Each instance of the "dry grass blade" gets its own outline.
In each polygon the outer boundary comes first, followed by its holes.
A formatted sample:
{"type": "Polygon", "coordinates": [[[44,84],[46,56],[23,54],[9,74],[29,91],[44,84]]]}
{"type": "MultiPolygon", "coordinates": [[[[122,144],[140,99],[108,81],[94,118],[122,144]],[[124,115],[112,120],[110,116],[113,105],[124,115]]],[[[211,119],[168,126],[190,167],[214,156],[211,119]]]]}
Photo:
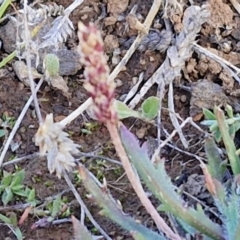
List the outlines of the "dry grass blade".
{"type": "Polygon", "coordinates": [[[230,1],[237,12],[240,14],[240,5],[238,1],[236,0],[230,0],[230,1]]]}
{"type": "Polygon", "coordinates": [[[40,45],[40,48],[43,48],[52,45],[57,46],[59,42],[60,43],[66,41],[67,37],[71,35],[74,29],[73,25],[70,19],[69,18],[70,13],[77,7],[83,3],[83,0],[75,0],[73,3],[66,8],[64,12],[64,16],[60,16],[55,19],[52,24],[52,28],[49,31],[43,38],[43,39],[47,39],[40,45]]]}
{"type": "Polygon", "coordinates": [[[93,238],[90,233],[84,225],[82,225],[80,221],[73,216],[71,217],[73,226],[74,234],[74,239],[77,240],[93,240],[93,238]]]}
{"type": "MultiPolygon", "coordinates": [[[[70,188],[79,204],[80,204],[81,208],[81,212],[83,212],[84,211],[89,219],[96,229],[98,229],[101,234],[108,240],[112,240],[108,235],[101,227],[96,221],[93,217],[85,204],[77,191],[70,179],[66,173],[65,171],[64,176],[65,180],[70,188]]],[[[82,223],[83,225],[83,222],[82,223]]]]}
{"type": "Polygon", "coordinates": [[[189,147],[188,146],[188,143],[185,137],[184,136],[184,135],[181,128],[176,116],[174,108],[173,93],[173,85],[171,82],[169,85],[168,99],[168,103],[169,107],[172,111],[169,112],[169,115],[172,123],[174,127],[177,131],[182,142],[185,148],[189,147]]]}

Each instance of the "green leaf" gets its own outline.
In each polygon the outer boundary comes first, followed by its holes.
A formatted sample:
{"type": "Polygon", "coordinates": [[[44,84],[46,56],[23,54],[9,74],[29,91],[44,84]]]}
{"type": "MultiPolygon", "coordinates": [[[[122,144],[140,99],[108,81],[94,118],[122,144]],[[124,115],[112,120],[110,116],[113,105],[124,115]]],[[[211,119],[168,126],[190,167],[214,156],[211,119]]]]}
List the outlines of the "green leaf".
{"type": "Polygon", "coordinates": [[[203,108],[203,113],[206,119],[209,120],[216,120],[216,117],[213,112],[207,109],[203,108]]]}
{"type": "Polygon", "coordinates": [[[236,147],[233,140],[229,134],[229,127],[227,123],[226,119],[222,110],[218,107],[214,109],[215,111],[215,115],[216,115],[219,127],[219,129],[221,132],[222,137],[227,153],[231,168],[235,176],[240,173],[240,163],[239,158],[236,153],[236,147]]]}
{"type": "Polygon", "coordinates": [[[216,145],[214,140],[210,137],[209,137],[205,139],[205,146],[204,144],[206,154],[208,161],[208,165],[207,165],[210,172],[211,176],[219,180],[220,181],[223,179],[225,171],[224,165],[221,165],[222,161],[216,145]]]}
{"type": "Polygon", "coordinates": [[[12,174],[9,173],[5,171],[2,173],[4,174],[3,178],[1,182],[1,186],[2,185],[6,187],[9,186],[12,180],[12,174]]]}
{"type": "Polygon", "coordinates": [[[25,176],[25,172],[26,171],[23,170],[19,171],[15,173],[12,181],[11,186],[15,186],[21,184],[22,184],[23,181],[25,176]]]}
{"type": "Polygon", "coordinates": [[[8,203],[9,202],[13,199],[13,194],[10,188],[8,187],[7,187],[2,195],[2,201],[5,207],[8,203]]]}
{"type": "Polygon", "coordinates": [[[58,76],[59,72],[60,65],[58,56],[54,54],[47,54],[44,59],[44,68],[46,76],[50,77],[54,77],[58,76]]]}
{"type": "Polygon", "coordinates": [[[28,195],[28,194],[25,190],[21,189],[23,190],[14,191],[14,194],[22,197],[27,197],[28,195]]]}
{"type": "Polygon", "coordinates": [[[124,103],[120,101],[116,100],[115,99],[116,107],[119,119],[123,119],[127,118],[132,117],[140,118],[140,114],[138,112],[131,109],[124,103]]]}
{"type": "Polygon", "coordinates": [[[31,201],[35,200],[36,194],[35,193],[35,189],[31,189],[29,193],[28,191],[28,196],[27,200],[30,201],[31,201]]]}
{"type": "Polygon", "coordinates": [[[16,213],[12,212],[9,213],[9,218],[11,222],[11,224],[15,227],[17,227],[18,221],[17,222],[17,217],[16,213]]]}
{"type": "Polygon", "coordinates": [[[218,143],[221,141],[222,137],[221,133],[218,129],[215,133],[214,131],[214,134],[213,134],[216,141],[218,143]]]}
{"type": "Polygon", "coordinates": [[[53,202],[52,210],[51,212],[51,216],[55,218],[57,216],[61,209],[61,196],[57,196],[57,197],[53,202]]]}
{"type": "Polygon", "coordinates": [[[0,129],[0,137],[3,137],[5,134],[5,130],[4,129],[0,129]]]}
{"type": "Polygon", "coordinates": [[[14,193],[17,192],[18,192],[24,188],[24,185],[18,185],[11,187],[11,189],[14,193]]]}
{"type": "Polygon", "coordinates": [[[147,98],[142,104],[141,106],[142,114],[144,118],[153,119],[156,117],[157,117],[159,108],[159,99],[156,97],[152,97],[154,96],[147,98]]]}
{"type": "Polygon", "coordinates": [[[227,104],[225,108],[225,109],[227,113],[229,118],[233,118],[234,117],[233,114],[233,110],[231,106],[227,104]]]}
{"type": "Polygon", "coordinates": [[[21,231],[19,227],[16,227],[13,231],[13,232],[17,238],[17,240],[23,240],[23,236],[21,231]]]}
{"type": "Polygon", "coordinates": [[[11,222],[10,218],[7,217],[1,214],[0,215],[0,220],[7,224],[11,224],[11,222]]]}
{"type": "Polygon", "coordinates": [[[0,21],[2,17],[9,5],[11,4],[12,0],[4,0],[2,4],[0,6],[0,21]]]}

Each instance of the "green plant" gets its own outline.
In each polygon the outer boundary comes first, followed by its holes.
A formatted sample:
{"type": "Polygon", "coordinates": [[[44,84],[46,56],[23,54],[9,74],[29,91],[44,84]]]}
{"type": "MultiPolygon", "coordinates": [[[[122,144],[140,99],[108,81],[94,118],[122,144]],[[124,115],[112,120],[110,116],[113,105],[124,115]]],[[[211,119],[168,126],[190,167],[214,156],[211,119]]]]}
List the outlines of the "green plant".
{"type": "Polygon", "coordinates": [[[4,0],[0,7],[0,23],[2,18],[2,17],[6,10],[9,6],[11,4],[12,0],[4,0]]]}
{"type": "Polygon", "coordinates": [[[14,117],[10,117],[5,114],[4,113],[1,119],[0,117],[0,138],[6,135],[6,134],[8,130],[8,128],[12,129],[15,123],[15,119],[14,117]]]}
{"type": "Polygon", "coordinates": [[[17,171],[14,173],[9,173],[5,171],[3,171],[2,179],[0,185],[0,191],[1,199],[5,207],[10,201],[14,200],[14,196],[16,196],[23,197],[26,201],[34,205],[36,204],[35,195],[35,190],[24,186],[23,182],[25,175],[25,171],[23,170],[19,170],[21,171],[17,171]]]}
{"type": "Polygon", "coordinates": [[[204,114],[207,120],[203,121],[202,124],[209,126],[210,131],[213,135],[216,141],[219,142],[223,140],[231,167],[235,177],[237,175],[240,173],[240,161],[234,141],[235,134],[240,128],[240,115],[238,114],[234,117],[232,107],[228,105],[226,107],[227,116],[225,116],[223,111],[218,107],[214,107],[214,112],[204,109],[204,114]]]}
{"type": "Polygon", "coordinates": [[[153,119],[157,116],[159,108],[159,99],[156,97],[150,96],[152,97],[150,97],[143,101],[139,110],[140,111],[136,111],[131,109],[124,103],[120,101],[116,100],[116,108],[118,115],[119,119],[123,119],[131,117],[139,118],[141,119],[148,120],[148,121],[153,119]]]}
{"type": "Polygon", "coordinates": [[[18,226],[17,221],[17,217],[15,213],[12,212],[7,214],[9,215],[7,216],[0,214],[0,220],[3,222],[11,229],[15,236],[16,236],[17,240],[23,240],[23,236],[21,231],[18,226]]]}

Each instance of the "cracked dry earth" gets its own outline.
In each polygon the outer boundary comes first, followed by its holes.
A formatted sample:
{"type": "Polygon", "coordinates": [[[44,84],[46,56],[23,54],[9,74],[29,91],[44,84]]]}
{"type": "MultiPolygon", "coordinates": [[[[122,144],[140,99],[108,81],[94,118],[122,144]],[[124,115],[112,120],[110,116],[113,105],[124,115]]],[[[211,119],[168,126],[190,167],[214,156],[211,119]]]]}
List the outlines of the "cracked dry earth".
{"type": "MultiPolygon", "coordinates": [[[[180,78],[175,81],[174,97],[176,112],[184,119],[190,116],[199,124],[202,117],[201,107],[205,107],[210,109],[217,103],[223,105],[227,103],[233,106],[235,111],[239,112],[238,98],[240,90],[237,81],[218,63],[202,54],[195,52],[185,65],[180,78]]],[[[111,0],[85,0],[81,6],[74,10],[70,17],[76,30],[79,19],[85,23],[94,22],[102,32],[109,65],[112,71],[122,58],[137,35],[137,31],[128,27],[126,17],[136,3],[138,7],[137,12],[140,21],[144,20],[152,4],[151,0],[125,0],[121,1],[111,0]]],[[[237,66],[240,66],[240,34],[239,30],[240,18],[228,1],[209,0],[212,15],[210,23],[204,24],[198,38],[198,43],[203,47],[237,66]]],[[[65,60],[66,55],[61,52],[62,60],[61,74],[67,83],[70,97],[66,98],[60,90],[49,87],[47,83],[43,84],[38,94],[41,110],[43,115],[53,112],[55,121],[59,121],[68,115],[89,97],[82,86],[83,78],[83,69],[73,61],[65,60]]],[[[143,77],[145,82],[152,75],[165,59],[165,53],[160,52],[159,36],[166,27],[160,11],[154,22],[147,43],[135,52],[125,68],[118,76],[116,80],[117,85],[116,94],[117,99],[123,99],[137,81],[140,74],[144,73],[143,77]]],[[[123,171],[119,166],[98,160],[89,158],[84,160],[85,165],[102,180],[103,176],[107,179],[112,196],[121,202],[125,212],[134,217],[148,227],[155,229],[155,226],[133,192],[127,179],[122,177],[123,171]]],[[[192,155],[188,155],[178,151],[174,147],[184,149],[176,135],[171,144],[175,147],[165,146],[161,153],[166,160],[166,168],[173,181],[194,196],[204,201],[208,198],[201,176],[201,172],[197,162],[192,155]],[[200,183],[202,187],[196,188],[200,183]]],[[[117,159],[115,152],[106,129],[103,125],[96,124],[89,116],[84,114],[73,121],[66,129],[74,141],[82,146],[82,152],[91,152],[95,151],[104,156],[117,159]]],[[[31,94],[29,87],[24,81],[20,81],[14,67],[17,59],[15,59],[0,71],[0,118],[3,114],[17,119],[24,105],[31,94]]],[[[25,185],[36,189],[38,199],[43,203],[47,197],[55,195],[67,189],[67,183],[48,173],[45,160],[35,157],[18,164],[19,168],[24,168],[26,172],[25,185]]],[[[22,123],[6,156],[5,161],[15,156],[24,156],[38,151],[32,140],[38,128],[36,116],[33,105],[31,105],[22,123]]],[[[43,228],[30,229],[32,225],[38,220],[39,216],[31,215],[21,227],[25,240],[62,240],[73,238],[72,224],[68,223],[47,226],[43,228]]],[[[130,235],[111,222],[98,214],[99,209],[85,197],[86,193],[81,184],[76,183],[77,190],[82,195],[94,217],[106,232],[114,239],[132,239],[130,235]]],[[[150,147],[155,148],[156,128],[151,124],[132,118],[124,120],[124,124],[131,128],[142,143],[149,139],[150,147]]],[[[191,144],[187,152],[205,158],[203,146],[204,134],[197,132],[190,124],[184,128],[184,133],[191,144]]],[[[9,34],[9,21],[0,24],[0,38],[4,44],[0,50],[0,61],[14,49],[14,35],[9,34]]],[[[174,33],[178,33],[181,29],[182,14],[172,10],[168,12],[174,33]]],[[[64,50],[70,54],[72,60],[78,42],[76,32],[68,39],[64,50]]],[[[71,193],[68,191],[64,194],[67,198],[72,213],[79,218],[80,209],[71,193]]],[[[163,110],[162,119],[163,128],[169,133],[173,130],[167,111],[163,110]]],[[[16,239],[12,233],[7,227],[0,225],[0,239],[16,239]]],[[[195,0],[191,1],[183,0],[184,9],[192,3],[201,5],[202,1],[195,0]]],[[[155,84],[146,95],[151,96],[156,96],[157,87],[155,84]]],[[[60,0],[55,2],[66,7],[73,1],[70,0],[60,0]]],[[[22,210],[9,209],[2,212],[7,215],[14,210],[20,217],[22,210]]],[[[9,172],[14,171],[14,165],[3,168],[9,172]]],[[[94,232],[94,227],[87,221],[87,227],[94,232]]],[[[171,38],[165,38],[164,43],[170,44],[171,38]]],[[[17,9],[21,7],[18,2],[13,4],[17,9]]],[[[8,205],[13,205],[21,203],[16,200],[8,205]]],[[[164,97],[163,106],[167,106],[167,99],[164,97]]],[[[5,139],[0,137],[0,147],[5,139]]],[[[44,0],[44,5],[53,3],[44,0]]],[[[41,65],[37,72],[41,74],[41,65]]],[[[9,12],[14,11],[10,7],[9,12]]],[[[164,133],[161,138],[165,139],[164,133]]]]}

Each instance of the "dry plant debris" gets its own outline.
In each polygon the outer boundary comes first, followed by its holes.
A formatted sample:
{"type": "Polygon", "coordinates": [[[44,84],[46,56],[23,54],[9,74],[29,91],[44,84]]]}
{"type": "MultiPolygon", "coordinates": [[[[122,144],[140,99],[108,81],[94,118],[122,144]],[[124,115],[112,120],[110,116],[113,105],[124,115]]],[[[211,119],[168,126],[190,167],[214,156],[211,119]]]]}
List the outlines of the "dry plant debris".
{"type": "Polygon", "coordinates": [[[209,3],[209,10],[211,13],[210,21],[211,25],[216,27],[217,28],[224,27],[222,26],[229,25],[233,20],[233,12],[229,6],[228,4],[223,3],[223,1],[221,0],[210,0],[209,3]]]}
{"type": "MultiPolygon", "coordinates": [[[[213,109],[214,105],[232,105],[235,111],[240,110],[237,98],[233,98],[230,96],[238,96],[240,91],[236,86],[233,76],[220,64],[202,54],[195,55],[194,58],[190,58],[193,51],[192,44],[196,39],[197,33],[201,38],[203,34],[210,42],[204,46],[207,51],[212,52],[235,65],[240,65],[239,47],[233,46],[229,38],[233,37],[236,41],[240,39],[237,25],[238,17],[234,17],[234,14],[229,5],[220,0],[210,0],[208,9],[211,13],[210,21],[205,24],[200,34],[201,25],[208,17],[208,13],[204,6],[198,7],[192,6],[191,10],[194,10],[198,18],[202,13],[202,19],[198,19],[198,24],[196,28],[193,17],[186,17],[190,12],[189,8],[185,11],[172,5],[177,1],[169,1],[170,5],[166,5],[164,16],[170,19],[174,33],[167,29],[152,29],[144,38],[141,32],[136,41],[126,41],[129,45],[122,44],[118,35],[124,28],[125,32],[124,37],[135,38],[137,31],[126,28],[127,15],[132,4],[130,0],[122,1],[111,0],[100,2],[103,7],[102,16],[98,16],[96,23],[102,30],[104,38],[105,49],[112,67],[120,63],[109,78],[110,90],[114,88],[113,80],[123,68],[134,52],[138,51],[136,55],[142,57],[147,52],[152,60],[148,62],[150,66],[155,54],[167,52],[166,59],[154,75],[152,80],[145,84],[139,95],[134,96],[142,81],[137,84],[133,94],[129,99],[133,98],[130,104],[133,108],[155,82],[161,83],[165,80],[161,90],[163,94],[165,87],[169,85],[169,105],[173,113],[178,111],[174,105],[173,99],[175,92],[173,92],[173,81],[181,76],[181,69],[184,71],[184,76],[191,84],[190,116],[194,117],[194,120],[199,120],[202,115],[202,108],[213,109]],[[129,49],[132,42],[132,47],[121,63],[122,53],[122,48],[129,49]],[[213,78],[222,80],[222,86],[212,82],[213,78]],[[216,34],[216,38],[212,41],[209,34],[216,34]],[[218,46],[216,50],[214,43],[218,46]]],[[[37,51],[32,51],[32,68],[37,64],[37,69],[32,69],[33,78],[41,78],[43,73],[49,84],[63,91],[63,95],[69,97],[68,91],[72,83],[68,87],[61,75],[75,75],[82,66],[79,61],[79,54],[74,48],[70,50],[60,44],[58,50],[48,46],[46,37],[57,33],[52,29],[64,19],[64,8],[55,4],[48,6],[39,4],[38,8],[28,9],[28,18],[30,31],[38,33],[32,39],[30,46],[34,49],[38,44],[43,46],[38,56],[37,51]],[[59,58],[60,64],[57,77],[47,77],[43,62],[46,53],[54,53],[59,58]],[[40,23],[38,17],[44,16],[43,27],[40,23]],[[58,20],[54,22],[54,17],[59,16],[58,20]]],[[[85,105],[80,106],[81,110],[76,114],[55,124],[51,113],[40,126],[35,138],[36,145],[40,146],[40,153],[47,154],[49,172],[54,173],[60,178],[65,171],[72,172],[75,165],[74,155],[79,153],[78,149],[79,145],[73,142],[63,128],[75,118],[93,102],[89,99],[85,105]]],[[[25,59],[24,52],[20,47],[25,42],[21,14],[21,10],[17,18],[13,18],[5,25],[0,27],[0,37],[3,42],[3,51],[10,53],[17,48],[19,57],[25,59]],[[17,37],[18,41],[16,46],[17,37]]],[[[94,79],[94,82],[83,84],[91,92],[93,84],[99,83],[102,87],[100,92],[95,92],[91,96],[98,105],[98,109],[92,107],[95,116],[103,122],[112,117],[113,123],[116,119],[115,114],[110,111],[112,106],[106,105],[106,101],[112,98],[111,94],[106,98],[102,97],[102,90],[107,87],[100,78],[110,73],[108,68],[102,72],[98,72],[100,79],[94,79]],[[107,115],[102,116],[104,109],[109,110],[107,115]]],[[[13,65],[13,69],[20,80],[29,87],[28,75],[26,67],[22,61],[15,61],[13,65]]],[[[158,10],[154,13],[149,15],[147,29],[141,22],[145,19],[140,15],[135,15],[140,27],[131,27],[145,33],[158,10]]],[[[177,132],[181,135],[181,131],[173,116],[170,116],[174,126],[177,130],[171,135],[164,129],[168,141],[175,141],[174,136],[177,132]]],[[[59,39],[65,39],[73,29],[72,24],[66,20],[67,28],[66,34],[61,35],[59,39]]],[[[99,59],[93,55],[92,61],[98,66],[99,59]]],[[[86,6],[85,11],[92,11],[92,6],[86,6]]],[[[93,2],[93,8],[97,8],[99,3],[93,2]]],[[[189,188],[193,187],[193,183],[188,180],[189,188]]],[[[190,121],[183,121],[180,128],[190,121]]],[[[88,69],[86,76],[92,75],[90,70],[88,69]]],[[[125,83],[123,79],[120,88],[124,87],[125,83]]],[[[154,1],[153,7],[157,5],[158,1],[154,1]]],[[[167,122],[163,118],[163,126],[167,122]]],[[[128,75],[128,71],[121,73],[128,75]]],[[[78,97],[82,93],[80,88],[78,97]]],[[[190,103],[186,100],[186,104],[190,103]]]]}
{"type": "Polygon", "coordinates": [[[40,126],[35,136],[35,143],[39,148],[39,152],[43,157],[47,153],[48,168],[51,173],[56,172],[57,177],[60,179],[64,171],[71,171],[75,165],[75,160],[73,156],[79,154],[79,150],[78,149],[80,146],[76,144],[70,139],[68,134],[62,130],[62,126],[58,123],[54,123],[53,118],[53,113],[46,116],[45,121],[40,126]]]}

